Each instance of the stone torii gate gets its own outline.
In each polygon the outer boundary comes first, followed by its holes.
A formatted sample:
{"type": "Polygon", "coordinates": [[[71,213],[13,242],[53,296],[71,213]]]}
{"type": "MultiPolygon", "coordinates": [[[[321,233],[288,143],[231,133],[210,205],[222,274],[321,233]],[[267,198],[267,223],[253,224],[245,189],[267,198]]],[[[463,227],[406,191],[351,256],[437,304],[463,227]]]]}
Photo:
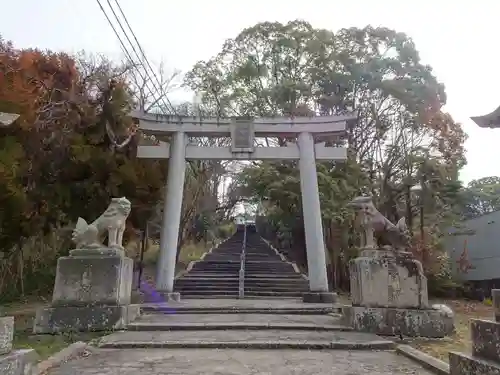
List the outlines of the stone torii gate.
{"type": "Polygon", "coordinates": [[[336,294],[329,291],[328,285],[320,204],[316,168],[316,160],[346,160],[346,149],[341,147],[326,147],[324,140],[345,133],[346,123],[355,119],[356,115],[283,118],[260,118],[256,119],[230,118],[208,118],[171,116],[143,113],[134,113],[133,117],[139,122],[139,130],[148,135],[153,135],[161,140],[170,135],[170,144],[162,141],[157,145],[138,147],[137,156],[141,158],[158,159],[169,159],[167,184],[160,241],[160,250],[158,262],[156,288],[161,292],[172,297],[175,273],[175,265],[187,159],[236,160],[299,160],[300,178],[309,279],[310,292],[303,296],[305,302],[334,302],[336,294]],[[231,136],[232,143],[230,147],[202,147],[189,143],[189,137],[224,137],[231,136]],[[254,147],[255,137],[288,137],[296,135],[297,143],[289,143],[283,147],[254,147]]]}

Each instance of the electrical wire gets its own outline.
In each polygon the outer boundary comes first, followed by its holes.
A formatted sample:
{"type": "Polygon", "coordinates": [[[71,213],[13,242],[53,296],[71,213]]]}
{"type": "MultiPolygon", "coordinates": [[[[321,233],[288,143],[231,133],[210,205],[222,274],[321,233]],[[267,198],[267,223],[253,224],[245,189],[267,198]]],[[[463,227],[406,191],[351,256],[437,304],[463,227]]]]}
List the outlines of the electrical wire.
{"type": "Polygon", "coordinates": [[[163,90],[162,84],[161,83],[157,75],[146,56],[144,51],[134,32],[129,23],[127,18],[122,9],[118,1],[119,0],[115,0],[115,2],[127,26],[132,34],[133,37],[138,47],[140,52],[154,77],[159,86],[161,91],[162,91],[161,93],[166,100],[171,109],[175,114],[175,108],[174,108],[163,90]]]}
{"type": "MultiPolygon", "coordinates": [[[[144,73],[139,69],[135,70],[140,76],[144,83],[144,87],[155,97],[155,91],[149,87],[150,80],[155,90],[156,90],[156,95],[162,95],[161,100],[164,105],[160,108],[164,114],[168,115],[169,114],[165,109],[173,110],[172,104],[166,104],[164,100],[165,96],[161,94],[148,73],[142,61],[140,63],[144,70],[144,73]]],[[[119,41],[122,50],[125,54],[127,59],[133,66],[137,65],[134,60],[131,54],[119,34],[113,23],[99,0],[96,0],[101,10],[119,41]]],[[[124,33],[127,40],[131,46],[135,53],[137,57],[141,60],[130,39],[121,24],[109,1],[107,0],[110,7],[121,28],[124,33]]],[[[135,74],[132,74],[137,81],[135,74]]]]}
{"type": "MultiPolygon", "coordinates": [[[[143,54],[144,58],[148,63],[150,68],[158,83],[160,87],[158,88],[155,84],[148,72],[142,60],[124,28],[112,5],[111,4],[110,0],[107,0],[108,5],[112,12],[119,26],[126,38],[132,48],[133,51],[149,80],[152,84],[155,90],[156,90],[156,94],[160,95],[160,99],[165,107],[171,112],[173,112],[173,108],[167,97],[168,105],[165,101],[166,97],[162,91],[162,86],[150,65],[144,53],[143,54]]],[[[131,32],[137,42],[139,49],[142,50],[142,49],[133,31],[127,21],[123,11],[121,11],[123,16],[128,25],[131,32]]],[[[118,6],[120,5],[115,1],[118,6]]]]}

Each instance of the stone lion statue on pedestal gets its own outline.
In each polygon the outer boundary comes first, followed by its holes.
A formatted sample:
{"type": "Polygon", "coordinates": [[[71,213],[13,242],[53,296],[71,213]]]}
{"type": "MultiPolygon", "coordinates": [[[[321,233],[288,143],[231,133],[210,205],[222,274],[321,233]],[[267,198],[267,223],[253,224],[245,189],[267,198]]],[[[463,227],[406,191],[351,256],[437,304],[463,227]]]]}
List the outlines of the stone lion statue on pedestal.
{"type": "Polygon", "coordinates": [[[113,248],[123,248],[122,244],[126,221],[131,211],[131,203],[126,197],[112,198],[110,204],[104,213],[93,222],[89,224],[82,218],[78,218],[77,224],[72,234],[72,239],[75,243],[77,249],[94,248],[100,248],[104,247],[100,239],[106,234],[108,238],[108,247],[113,248]]]}
{"type": "Polygon", "coordinates": [[[399,220],[397,224],[392,223],[376,209],[371,196],[360,196],[353,199],[348,205],[356,209],[357,219],[359,224],[362,229],[362,248],[375,249],[380,245],[389,245],[395,250],[402,250],[408,247],[410,243],[410,238],[408,229],[404,217],[399,220]]]}

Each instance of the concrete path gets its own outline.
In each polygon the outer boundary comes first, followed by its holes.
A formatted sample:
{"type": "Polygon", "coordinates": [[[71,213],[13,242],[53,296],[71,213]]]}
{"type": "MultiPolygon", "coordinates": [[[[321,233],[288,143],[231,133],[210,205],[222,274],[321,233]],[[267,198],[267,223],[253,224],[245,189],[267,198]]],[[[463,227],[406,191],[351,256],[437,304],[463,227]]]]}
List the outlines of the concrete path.
{"type": "Polygon", "coordinates": [[[116,332],[101,339],[100,346],[88,357],[73,360],[49,371],[47,375],[164,375],[168,374],[191,375],[199,374],[210,375],[290,375],[334,374],[339,375],[398,375],[409,374],[432,375],[416,364],[390,350],[395,346],[392,342],[371,334],[352,332],[349,327],[342,326],[338,315],[330,313],[336,308],[322,304],[304,304],[298,300],[186,300],[178,303],[168,304],[166,311],[147,313],[131,324],[129,331],[116,332]]]}
{"type": "Polygon", "coordinates": [[[350,351],[313,351],[291,350],[258,350],[174,349],[170,350],[158,349],[135,349],[113,350],[99,349],[89,357],[75,360],[49,372],[49,375],[192,375],[315,375],[325,374],[346,375],[432,375],[409,360],[390,352],[350,351]]]}

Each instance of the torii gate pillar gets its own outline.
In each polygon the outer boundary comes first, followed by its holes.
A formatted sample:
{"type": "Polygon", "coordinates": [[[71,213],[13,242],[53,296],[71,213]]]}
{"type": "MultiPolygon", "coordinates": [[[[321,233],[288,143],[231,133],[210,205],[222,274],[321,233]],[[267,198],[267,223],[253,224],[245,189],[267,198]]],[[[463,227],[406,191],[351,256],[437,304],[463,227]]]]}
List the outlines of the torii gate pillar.
{"type": "Polygon", "coordinates": [[[176,257],[178,245],[178,240],[184,188],[186,165],[186,158],[187,135],[183,132],[175,132],[172,137],[168,167],[168,171],[167,184],[165,188],[165,194],[163,212],[163,217],[160,236],[160,249],[157,264],[157,274],[156,289],[170,294],[173,299],[178,299],[178,296],[172,296],[175,275],[176,257]]]}
{"type": "MultiPolygon", "coordinates": [[[[310,292],[319,294],[328,293],[328,281],[326,269],[326,260],[321,213],[317,175],[313,134],[304,132],[299,134],[298,139],[298,143],[300,156],[299,161],[301,194],[306,246],[310,292]]],[[[314,299],[314,295],[309,298],[314,299]]]]}

